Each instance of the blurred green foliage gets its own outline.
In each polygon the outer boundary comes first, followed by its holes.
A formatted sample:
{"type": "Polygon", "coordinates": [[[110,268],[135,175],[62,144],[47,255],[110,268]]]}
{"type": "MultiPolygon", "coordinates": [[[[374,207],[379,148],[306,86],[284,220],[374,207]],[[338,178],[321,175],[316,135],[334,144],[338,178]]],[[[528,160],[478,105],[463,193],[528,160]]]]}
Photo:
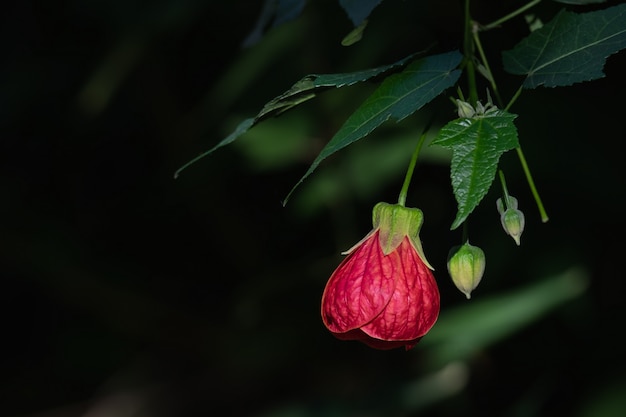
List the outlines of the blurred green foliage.
{"type": "MultiPolygon", "coordinates": [[[[283,208],[281,200],[345,120],[377,86],[371,83],[329,92],[276,119],[269,120],[173,180],[173,173],[181,164],[226,136],[234,127],[306,74],[354,71],[389,63],[434,44],[438,52],[458,48],[462,36],[460,1],[382,2],[372,14],[362,40],[347,48],[340,41],[354,26],[336,1],[308,2],[300,18],[270,29],[254,46],[241,48],[261,13],[261,2],[158,1],[148,3],[113,1],[81,2],[16,2],[3,6],[0,108],[2,131],[0,253],[3,281],[4,327],[0,413],[6,416],[165,416],[540,416],[611,417],[624,415],[625,347],[619,331],[626,316],[619,238],[625,231],[626,187],[620,144],[626,137],[620,105],[611,105],[626,88],[624,53],[609,58],[604,79],[563,89],[540,89],[524,93],[513,107],[520,139],[552,220],[542,225],[515,155],[503,155],[508,187],[526,214],[525,238],[519,248],[501,229],[495,203],[501,192],[494,186],[471,218],[472,242],[486,251],[486,274],[468,302],[447,278],[445,263],[449,248],[461,242],[460,232],[448,230],[456,211],[449,178],[449,153],[425,146],[406,204],[422,208],[426,219],[420,235],[442,291],[442,315],[430,334],[413,350],[382,352],[331,338],[319,320],[319,303],[323,285],[345,251],[370,230],[372,206],[379,201],[395,202],[414,143],[427,119],[439,128],[455,114],[446,96],[398,124],[385,124],[365,140],[327,159],[283,208]]],[[[523,18],[482,40],[493,62],[528,32],[523,18]]],[[[496,19],[523,3],[475,1],[473,14],[480,22],[496,19]]],[[[532,12],[547,22],[561,6],[545,1],[532,12]]],[[[521,80],[500,72],[502,94],[514,92],[521,80]]]]}

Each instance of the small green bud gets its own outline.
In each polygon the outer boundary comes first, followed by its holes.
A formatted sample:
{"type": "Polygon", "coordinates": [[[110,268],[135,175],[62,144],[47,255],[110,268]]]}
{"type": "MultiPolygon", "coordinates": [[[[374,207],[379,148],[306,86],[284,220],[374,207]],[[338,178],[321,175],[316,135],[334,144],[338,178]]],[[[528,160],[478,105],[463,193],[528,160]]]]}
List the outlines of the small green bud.
{"type": "Polygon", "coordinates": [[[459,118],[470,118],[474,116],[476,112],[474,108],[468,103],[458,99],[456,99],[457,106],[458,110],[458,114],[459,118]]]}
{"type": "Polygon", "coordinates": [[[505,232],[511,236],[519,247],[520,241],[525,225],[525,218],[523,213],[521,210],[517,209],[518,205],[517,199],[509,195],[508,200],[508,204],[506,208],[500,198],[496,201],[497,209],[501,216],[501,222],[505,232]]]}
{"type": "Polygon", "coordinates": [[[456,287],[470,299],[471,293],[479,284],[484,273],[486,263],[484,253],[481,248],[466,243],[460,246],[456,246],[451,249],[448,257],[447,268],[452,280],[456,287]]]}

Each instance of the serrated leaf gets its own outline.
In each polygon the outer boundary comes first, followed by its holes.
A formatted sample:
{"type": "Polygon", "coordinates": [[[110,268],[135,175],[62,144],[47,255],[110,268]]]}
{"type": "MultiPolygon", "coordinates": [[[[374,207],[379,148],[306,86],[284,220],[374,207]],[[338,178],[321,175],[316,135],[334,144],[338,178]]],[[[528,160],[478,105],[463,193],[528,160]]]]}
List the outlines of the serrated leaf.
{"type": "Polygon", "coordinates": [[[392,64],[364,70],[347,73],[331,74],[311,74],[304,77],[293,85],[289,90],[273,99],[266,104],[257,116],[258,120],[273,115],[278,115],[306,101],[315,97],[317,93],[332,88],[338,88],[351,85],[365,81],[397,68],[404,66],[408,62],[415,58],[417,54],[413,54],[392,64]]]}
{"type": "Polygon", "coordinates": [[[360,25],[368,17],[375,7],[377,7],[383,0],[339,0],[340,5],[345,11],[353,23],[355,27],[360,25]]]}
{"type": "Polygon", "coordinates": [[[339,130],[322,150],[305,173],[288,194],[283,203],[284,205],[294,191],[317,167],[324,159],[343,148],[366,136],[383,123],[393,117],[398,122],[421,108],[448,88],[456,83],[462,71],[456,69],[461,61],[462,56],[458,51],[422,58],[410,64],[400,73],[389,76],[385,80],[347,120],[339,130]]]}
{"type": "Polygon", "coordinates": [[[272,116],[277,116],[306,101],[315,97],[317,93],[332,88],[338,88],[351,85],[368,80],[403,66],[415,58],[417,53],[408,56],[392,64],[355,72],[334,74],[311,74],[304,77],[293,85],[289,90],[269,101],[254,118],[248,118],[241,122],[233,132],[212,148],[202,153],[179,168],[174,174],[174,178],[178,177],[183,170],[222,147],[234,141],[262,120],[272,116]]]}
{"type": "Polygon", "coordinates": [[[235,140],[242,135],[252,127],[255,122],[255,118],[248,118],[241,122],[233,132],[225,138],[212,148],[202,153],[188,162],[183,165],[175,172],[174,177],[176,180],[182,171],[199,160],[207,156],[216,150],[226,145],[231,143],[235,140]]]}
{"type": "Polygon", "coordinates": [[[510,73],[518,75],[528,75],[523,85],[526,88],[535,88],[541,85],[549,87],[568,86],[578,82],[588,81],[604,77],[603,68],[607,57],[626,47],[626,3],[603,10],[579,14],[566,11],[560,11],[553,20],[531,34],[510,51],[503,52],[504,69],[510,73]]]}
{"type": "Polygon", "coordinates": [[[497,110],[478,117],[457,119],[450,122],[441,129],[430,145],[438,145],[452,150],[451,171],[451,179],[453,191],[458,204],[457,215],[450,229],[455,229],[463,223],[487,193],[494,179],[500,156],[505,152],[519,146],[517,132],[513,120],[518,116],[501,110],[497,110]]]}

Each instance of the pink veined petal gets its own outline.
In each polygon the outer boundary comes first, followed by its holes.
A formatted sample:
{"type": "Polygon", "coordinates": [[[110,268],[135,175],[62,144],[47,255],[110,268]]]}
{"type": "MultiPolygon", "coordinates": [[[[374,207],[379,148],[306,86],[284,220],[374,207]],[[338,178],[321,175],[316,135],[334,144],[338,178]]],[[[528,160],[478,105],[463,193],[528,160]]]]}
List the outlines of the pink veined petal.
{"type": "Polygon", "coordinates": [[[419,338],[425,335],[436,322],[440,307],[440,299],[437,285],[432,273],[419,256],[407,237],[405,238],[397,249],[386,257],[383,261],[386,269],[394,270],[397,275],[395,290],[391,299],[379,316],[361,328],[364,333],[374,338],[389,341],[407,341],[419,338]]]}
{"type": "Polygon", "coordinates": [[[328,329],[334,333],[344,333],[367,324],[381,313],[391,299],[395,286],[395,277],[393,265],[384,261],[385,257],[379,244],[378,231],[375,231],[344,259],[331,276],[327,284],[322,297],[322,319],[328,329]]]}

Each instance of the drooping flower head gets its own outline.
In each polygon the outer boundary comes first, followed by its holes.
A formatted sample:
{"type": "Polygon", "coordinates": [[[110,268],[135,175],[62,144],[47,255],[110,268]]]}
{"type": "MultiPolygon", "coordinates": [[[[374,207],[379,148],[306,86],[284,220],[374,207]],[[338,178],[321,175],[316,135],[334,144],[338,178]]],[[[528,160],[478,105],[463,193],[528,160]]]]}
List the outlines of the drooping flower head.
{"type": "Polygon", "coordinates": [[[440,306],[439,291],[430,266],[423,253],[419,233],[423,220],[423,213],[418,209],[378,202],[373,211],[373,229],[366,237],[345,253],[347,255],[330,277],[322,297],[322,319],[327,328],[338,338],[344,340],[358,340],[376,349],[390,349],[404,346],[408,351],[427,333],[437,320],[440,306]]]}

